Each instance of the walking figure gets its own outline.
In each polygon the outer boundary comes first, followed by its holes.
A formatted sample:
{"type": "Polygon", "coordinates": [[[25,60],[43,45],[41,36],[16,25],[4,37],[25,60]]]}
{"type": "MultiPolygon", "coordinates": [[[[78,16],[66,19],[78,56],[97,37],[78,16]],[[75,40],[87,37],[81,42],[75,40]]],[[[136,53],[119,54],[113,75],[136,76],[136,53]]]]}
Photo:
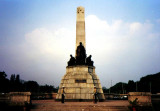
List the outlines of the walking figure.
{"type": "Polygon", "coordinates": [[[61,102],[64,103],[65,98],[65,94],[64,96],[65,93],[64,90],[64,86],[62,86],[62,90],[61,91],[62,97],[61,102]]]}
{"type": "Polygon", "coordinates": [[[96,105],[97,101],[97,95],[96,86],[94,86],[94,102],[96,105]]]}

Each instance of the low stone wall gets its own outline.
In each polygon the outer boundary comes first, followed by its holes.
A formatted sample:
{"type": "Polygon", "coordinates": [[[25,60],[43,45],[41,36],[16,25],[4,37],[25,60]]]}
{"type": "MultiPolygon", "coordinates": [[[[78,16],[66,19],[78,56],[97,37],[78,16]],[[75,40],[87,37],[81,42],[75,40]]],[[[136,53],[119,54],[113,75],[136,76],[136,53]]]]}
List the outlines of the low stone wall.
{"type": "Polygon", "coordinates": [[[104,93],[104,95],[106,100],[113,99],[114,98],[114,94],[112,94],[104,93]]]}
{"type": "Polygon", "coordinates": [[[9,93],[10,97],[10,104],[13,105],[22,105],[31,104],[30,95],[32,94],[29,92],[11,92],[9,93]]]}
{"type": "Polygon", "coordinates": [[[56,99],[56,97],[57,93],[52,93],[52,99],[56,99]]]}
{"type": "Polygon", "coordinates": [[[149,92],[129,92],[128,96],[128,100],[131,101],[133,101],[137,98],[138,99],[138,103],[139,105],[143,105],[144,107],[144,105],[148,106],[152,105],[151,100],[151,93],[149,92]]]}
{"type": "Polygon", "coordinates": [[[32,93],[31,98],[33,100],[37,100],[50,99],[56,99],[56,97],[57,93],[32,93]]]}
{"type": "Polygon", "coordinates": [[[0,103],[9,103],[10,101],[10,95],[7,93],[8,94],[4,93],[6,94],[2,93],[4,94],[0,94],[0,103]]]}
{"type": "Polygon", "coordinates": [[[56,97],[57,93],[44,93],[43,96],[44,94],[44,99],[56,99],[56,97]]]}
{"type": "Polygon", "coordinates": [[[24,106],[30,104],[31,104],[30,95],[32,94],[29,92],[9,92],[11,93],[4,94],[0,94],[0,103],[5,103],[11,106],[24,106]]]}

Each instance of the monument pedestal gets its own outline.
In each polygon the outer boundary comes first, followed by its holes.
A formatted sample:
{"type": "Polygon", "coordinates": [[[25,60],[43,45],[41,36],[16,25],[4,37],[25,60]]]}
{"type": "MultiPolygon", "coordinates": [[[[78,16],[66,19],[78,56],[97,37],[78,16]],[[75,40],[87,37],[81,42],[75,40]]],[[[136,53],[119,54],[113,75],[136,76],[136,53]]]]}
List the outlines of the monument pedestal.
{"type": "Polygon", "coordinates": [[[63,77],[60,84],[57,96],[56,97],[57,100],[61,100],[62,98],[62,93],[64,93],[65,97],[65,101],[93,101],[94,97],[94,92],[95,88],[96,88],[97,98],[99,101],[103,101],[105,98],[103,92],[102,87],[100,83],[99,79],[95,73],[95,68],[94,66],[80,65],[77,65],[73,66],[67,66],[66,69],[66,73],[63,77]]]}

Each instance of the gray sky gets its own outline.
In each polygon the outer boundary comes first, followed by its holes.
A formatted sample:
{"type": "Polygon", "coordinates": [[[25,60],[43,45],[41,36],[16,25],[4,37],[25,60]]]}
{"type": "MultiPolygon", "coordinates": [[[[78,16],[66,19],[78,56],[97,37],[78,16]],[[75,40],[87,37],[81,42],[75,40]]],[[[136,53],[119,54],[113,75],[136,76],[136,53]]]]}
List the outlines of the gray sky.
{"type": "Polygon", "coordinates": [[[41,84],[46,84],[58,86],[62,77],[65,73],[67,63],[70,54],[75,54],[76,24],[76,9],[79,5],[85,7],[86,27],[86,47],[87,55],[91,54],[96,68],[96,73],[100,79],[102,86],[109,87],[112,79],[113,85],[118,82],[128,82],[128,80],[132,80],[137,81],[143,76],[156,73],[160,71],[160,13],[160,2],[155,0],[155,1],[138,0],[130,1],[117,0],[109,1],[101,0],[103,1],[92,1],[86,0],[82,1],[68,0],[57,0],[53,1],[47,0],[43,1],[37,0],[32,1],[28,0],[21,1],[17,0],[1,0],[0,3],[0,71],[5,71],[8,75],[9,78],[11,74],[20,74],[21,79],[28,80],[34,80],[41,84]]]}

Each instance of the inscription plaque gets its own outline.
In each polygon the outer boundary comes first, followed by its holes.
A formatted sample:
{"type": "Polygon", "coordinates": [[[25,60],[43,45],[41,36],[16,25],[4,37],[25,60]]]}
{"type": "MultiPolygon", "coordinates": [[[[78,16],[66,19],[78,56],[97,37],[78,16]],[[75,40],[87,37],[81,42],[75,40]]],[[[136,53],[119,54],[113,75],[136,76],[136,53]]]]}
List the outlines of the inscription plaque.
{"type": "Polygon", "coordinates": [[[86,83],[86,79],[77,79],[76,78],[75,83],[86,83]]]}

